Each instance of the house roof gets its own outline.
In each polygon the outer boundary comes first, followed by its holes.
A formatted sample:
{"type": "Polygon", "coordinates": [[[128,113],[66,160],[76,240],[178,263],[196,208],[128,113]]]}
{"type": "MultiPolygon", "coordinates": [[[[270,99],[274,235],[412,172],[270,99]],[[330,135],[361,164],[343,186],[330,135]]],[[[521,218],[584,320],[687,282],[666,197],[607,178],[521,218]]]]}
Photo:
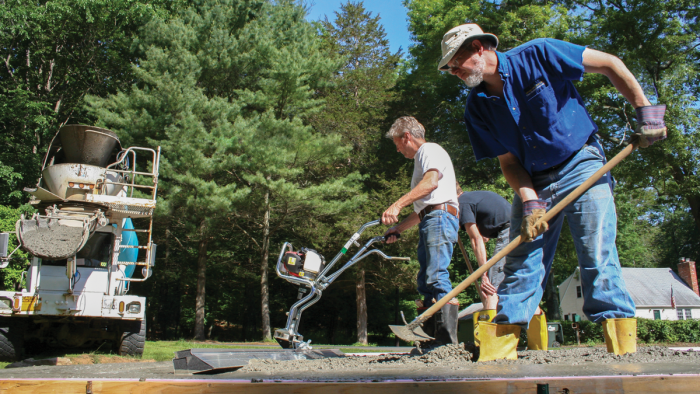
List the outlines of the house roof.
{"type": "Polygon", "coordinates": [[[669,268],[626,268],[622,267],[622,275],[628,290],[637,307],[654,306],[671,306],[671,287],[673,287],[673,293],[678,307],[700,307],[700,297],[674,272],[669,268]]]}

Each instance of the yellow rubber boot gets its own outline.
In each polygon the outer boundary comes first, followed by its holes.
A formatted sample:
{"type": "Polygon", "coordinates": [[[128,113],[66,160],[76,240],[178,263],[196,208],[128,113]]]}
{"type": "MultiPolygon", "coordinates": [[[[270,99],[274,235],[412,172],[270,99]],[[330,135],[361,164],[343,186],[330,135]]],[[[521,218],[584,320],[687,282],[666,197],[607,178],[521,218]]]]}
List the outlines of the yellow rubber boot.
{"type": "Polygon", "coordinates": [[[546,316],[543,314],[533,316],[526,331],[527,335],[527,350],[548,350],[548,336],[546,316]]]}
{"type": "Polygon", "coordinates": [[[490,309],[488,310],[483,310],[476,312],[474,312],[473,317],[474,338],[475,346],[480,346],[480,342],[476,333],[479,322],[491,322],[496,315],[496,309],[490,309]]]}
{"type": "Polygon", "coordinates": [[[517,344],[518,344],[521,330],[520,326],[490,323],[486,322],[479,322],[475,333],[475,337],[480,343],[480,348],[479,362],[503,359],[513,360],[517,359],[517,344]]]}
{"type": "Polygon", "coordinates": [[[636,342],[637,320],[634,318],[619,318],[617,319],[608,319],[603,322],[605,340],[608,352],[617,355],[621,355],[636,352],[636,342]]]}

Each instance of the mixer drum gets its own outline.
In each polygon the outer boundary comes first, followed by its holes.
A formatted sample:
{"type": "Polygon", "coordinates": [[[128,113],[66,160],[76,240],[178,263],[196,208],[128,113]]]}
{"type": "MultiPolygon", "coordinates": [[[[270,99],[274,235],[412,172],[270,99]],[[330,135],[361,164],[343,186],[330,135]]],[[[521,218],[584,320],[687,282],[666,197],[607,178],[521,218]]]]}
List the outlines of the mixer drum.
{"type": "Polygon", "coordinates": [[[99,167],[106,167],[110,162],[114,148],[119,145],[119,140],[116,134],[110,130],[92,126],[80,125],[65,125],[59,131],[59,136],[61,143],[62,149],[66,158],[65,162],[91,165],[99,167]]]}

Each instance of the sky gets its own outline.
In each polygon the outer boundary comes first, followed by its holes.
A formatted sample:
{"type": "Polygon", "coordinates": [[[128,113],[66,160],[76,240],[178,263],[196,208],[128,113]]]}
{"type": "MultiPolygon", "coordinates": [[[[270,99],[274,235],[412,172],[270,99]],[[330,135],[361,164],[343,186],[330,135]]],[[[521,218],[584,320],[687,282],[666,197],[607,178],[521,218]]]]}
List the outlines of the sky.
{"type": "MultiPolygon", "coordinates": [[[[383,26],[390,44],[391,53],[398,52],[399,47],[403,48],[404,57],[408,51],[408,48],[411,43],[409,38],[407,10],[402,4],[402,0],[365,0],[363,3],[365,9],[370,12],[372,17],[380,15],[380,22],[383,26]]],[[[340,11],[340,5],[348,2],[350,0],[307,0],[310,8],[307,20],[312,21],[323,19],[326,15],[331,22],[335,20],[335,11],[340,11]]]]}

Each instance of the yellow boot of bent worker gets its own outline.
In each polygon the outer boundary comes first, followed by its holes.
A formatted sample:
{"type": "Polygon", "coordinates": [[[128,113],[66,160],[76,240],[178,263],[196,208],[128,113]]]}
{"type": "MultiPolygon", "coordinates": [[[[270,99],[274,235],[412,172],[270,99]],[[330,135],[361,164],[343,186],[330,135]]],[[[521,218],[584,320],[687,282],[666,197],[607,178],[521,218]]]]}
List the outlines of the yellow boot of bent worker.
{"type": "Polygon", "coordinates": [[[488,309],[479,311],[473,313],[473,318],[474,340],[475,346],[480,346],[480,342],[476,333],[479,322],[491,322],[496,315],[496,309],[488,309]]]}
{"type": "Polygon", "coordinates": [[[636,352],[636,340],[637,322],[636,318],[619,318],[617,319],[608,319],[603,322],[605,340],[608,352],[617,355],[621,355],[636,352]]]}
{"type": "Polygon", "coordinates": [[[517,359],[517,352],[516,350],[520,335],[521,326],[513,325],[499,324],[484,322],[479,322],[475,334],[475,339],[480,342],[480,354],[478,360],[479,362],[503,359],[513,360],[517,359]]]}
{"type": "Polygon", "coordinates": [[[544,313],[533,316],[526,331],[527,335],[527,350],[548,350],[548,339],[547,322],[544,313]]]}

